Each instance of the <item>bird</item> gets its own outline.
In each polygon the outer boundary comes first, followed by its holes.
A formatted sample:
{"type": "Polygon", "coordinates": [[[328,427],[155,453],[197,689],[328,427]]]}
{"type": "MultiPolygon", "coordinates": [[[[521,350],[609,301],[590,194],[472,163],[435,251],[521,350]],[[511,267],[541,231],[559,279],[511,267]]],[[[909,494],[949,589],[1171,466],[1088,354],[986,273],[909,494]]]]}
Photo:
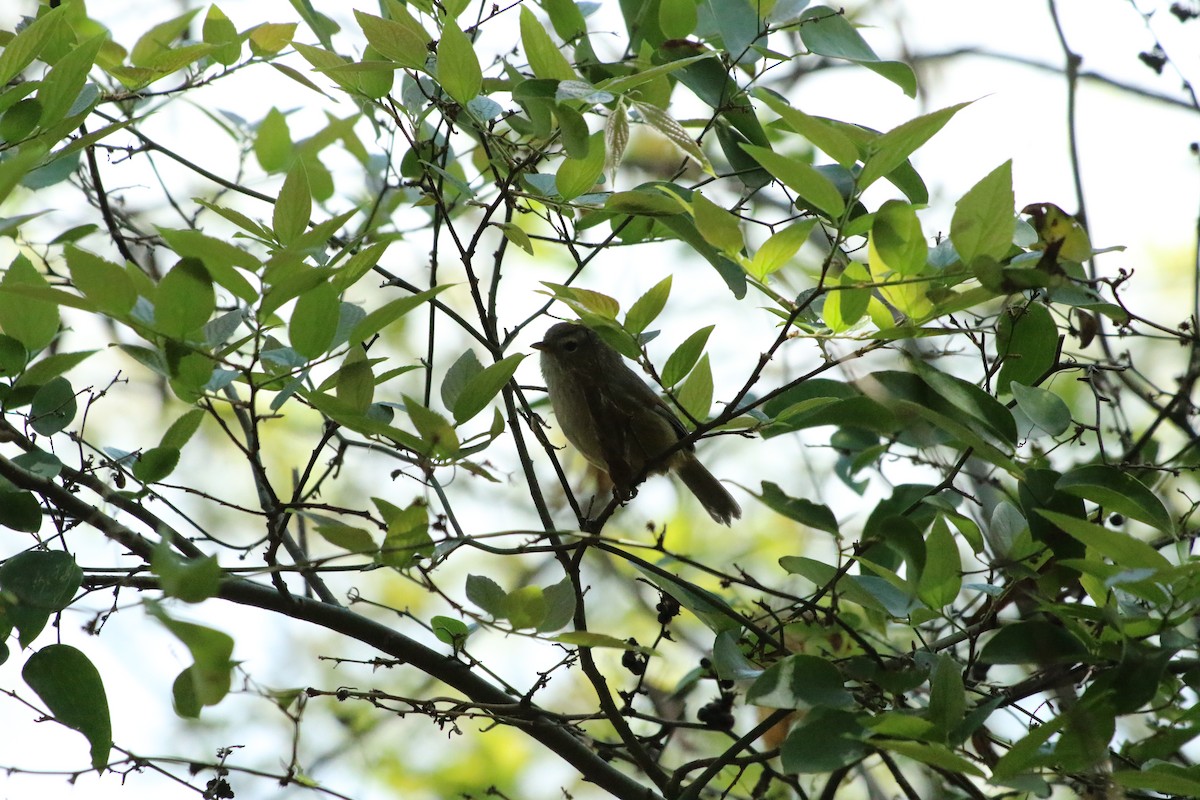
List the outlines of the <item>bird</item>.
{"type": "Polygon", "coordinates": [[[531,346],[540,352],[540,363],[554,415],[568,442],[612,481],[615,497],[624,503],[634,495],[637,482],[650,475],[674,471],[715,521],[728,526],[742,515],[740,505],[696,457],[692,442],[667,452],[689,433],[679,419],[667,405],[595,331],[581,324],[562,322],[549,327],[542,340],[531,346]]]}

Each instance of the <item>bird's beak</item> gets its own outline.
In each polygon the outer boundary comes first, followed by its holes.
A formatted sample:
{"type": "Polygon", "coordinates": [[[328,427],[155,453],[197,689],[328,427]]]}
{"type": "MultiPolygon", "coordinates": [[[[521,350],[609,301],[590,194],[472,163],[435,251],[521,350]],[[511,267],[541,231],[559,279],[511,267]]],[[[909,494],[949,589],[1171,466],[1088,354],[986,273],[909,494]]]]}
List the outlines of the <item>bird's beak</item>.
{"type": "Polygon", "coordinates": [[[545,351],[549,348],[545,341],[539,341],[531,345],[532,348],[539,351],[545,351]]]}

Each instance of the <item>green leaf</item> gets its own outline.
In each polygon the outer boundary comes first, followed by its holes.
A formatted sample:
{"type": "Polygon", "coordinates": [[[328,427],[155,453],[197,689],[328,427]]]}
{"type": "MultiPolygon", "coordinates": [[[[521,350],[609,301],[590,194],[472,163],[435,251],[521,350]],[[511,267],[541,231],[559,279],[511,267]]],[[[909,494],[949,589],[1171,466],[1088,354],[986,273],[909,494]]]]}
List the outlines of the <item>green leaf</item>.
{"type": "Polygon", "coordinates": [[[155,328],[168,337],[178,340],[195,339],[214,311],[216,300],[209,274],[200,261],[194,258],[182,258],[159,282],[154,304],[155,318],[155,328]]]}
{"type": "Polygon", "coordinates": [[[624,324],[625,330],[635,337],[642,333],[659,315],[665,306],[671,290],[673,276],[669,275],[662,280],[635,301],[626,314],[624,324]]]}
{"type": "Polygon", "coordinates": [[[966,707],[966,696],[961,667],[953,658],[945,655],[939,655],[930,676],[930,688],[928,718],[942,734],[942,740],[947,741],[950,734],[963,724],[966,707]]]}
{"type": "Polygon", "coordinates": [[[6,42],[4,48],[0,52],[0,86],[6,86],[37,57],[53,33],[60,31],[65,23],[60,20],[64,12],[63,7],[55,7],[38,16],[6,42]]]}
{"type": "Polygon", "coordinates": [[[89,742],[93,768],[101,771],[106,767],[112,746],[111,720],[105,689],[99,672],[85,654],[72,646],[61,644],[52,644],[31,655],[22,669],[22,677],[46,705],[53,717],[62,724],[83,734],[89,742]]]}
{"type": "MultiPolygon", "coordinates": [[[[1115,530],[1068,515],[1044,509],[1038,509],[1037,513],[1053,523],[1066,533],[1084,544],[1090,549],[1125,569],[1140,569],[1167,570],[1171,568],[1171,562],[1146,543],[1122,531],[1115,530]]],[[[1067,487],[1061,487],[1064,492],[1071,493],[1067,487]]]]}
{"type": "Polygon", "coordinates": [[[364,529],[327,519],[323,519],[313,526],[315,531],[330,544],[352,553],[375,553],[379,549],[370,533],[364,529]]]}
{"type": "Polygon", "coordinates": [[[1111,777],[1118,785],[1126,788],[1182,797],[1193,797],[1200,796],[1200,770],[1195,767],[1186,767],[1175,764],[1158,761],[1147,764],[1141,771],[1127,770],[1112,772],[1111,777]]]}
{"type": "Polygon", "coordinates": [[[900,87],[908,97],[915,97],[917,88],[915,75],[909,66],[900,62],[882,61],[840,12],[823,6],[815,6],[803,11],[799,28],[800,37],[806,47],[815,54],[852,61],[875,72],[900,87]]]}
{"type": "Polygon", "coordinates": [[[442,87],[455,101],[464,106],[481,92],[482,84],[482,72],[472,43],[452,18],[446,18],[443,23],[442,36],[437,48],[437,76],[442,87]]]}
{"type": "Polygon", "coordinates": [[[411,311],[419,307],[450,287],[453,284],[442,284],[413,296],[396,299],[373,311],[355,325],[348,340],[353,343],[364,342],[411,311]]]}
{"type": "Polygon", "coordinates": [[[821,311],[822,318],[832,331],[839,333],[850,329],[868,312],[872,298],[872,290],[868,288],[871,278],[865,266],[857,262],[850,262],[840,276],[831,276],[827,283],[830,290],[821,311]]]}
{"type": "Polygon", "coordinates": [[[107,33],[101,33],[76,45],[54,65],[42,81],[36,97],[42,106],[40,126],[44,129],[63,121],[67,114],[73,111],[76,118],[81,112],[74,105],[84,88],[88,73],[92,67],[100,48],[108,38],[107,33]]]}
{"type": "Polygon", "coordinates": [[[883,134],[875,141],[873,152],[866,158],[858,183],[860,190],[869,186],[880,177],[886,176],[899,167],[918,149],[933,136],[960,110],[971,103],[965,102],[910,120],[883,134]]]}
{"type": "Polygon", "coordinates": [[[0,201],[6,199],[16,186],[24,182],[32,172],[43,164],[47,151],[45,144],[34,141],[23,146],[13,155],[0,161],[0,201]]]}
{"type": "Polygon", "coordinates": [[[374,49],[387,58],[405,67],[412,69],[424,69],[429,53],[427,46],[431,39],[421,25],[404,10],[407,20],[401,21],[395,18],[397,5],[403,9],[398,3],[390,6],[393,19],[384,19],[355,9],[354,14],[367,40],[374,49]]]}
{"type": "Polygon", "coordinates": [[[956,204],[950,230],[950,239],[962,262],[969,265],[976,257],[984,256],[999,261],[1005,257],[1011,248],[1015,222],[1013,211],[1015,204],[1012,182],[1012,163],[1010,159],[992,171],[967,192],[956,204]]]}
{"type": "Polygon", "coordinates": [[[996,379],[996,385],[1002,393],[1015,381],[1026,386],[1034,386],[1053,366],[1058,352],[1059,332],[1048,308],[1043,303],[1031,302],[1026,305],[1009,307],[1000,318],[996,340],[997,357],[1004,360],[996,379]]]}
{"type": "Polygon", "coordinates": [[[312,197],[307,174],[303,160],[297,158],[289,170],[274,207],[272,226],[278,241],[286,247],[301,237],[307,228],[312,213],[312,197]]]}
{"type": "Polygon", "coordinates": [[[123,316],[132,308],[137,298],[137,293],[131,279],[123,268],[88,251],[69,245],[64,251],[72,281],[76,288],[102,311],[113,316],[123,316]]]}
{"type": "Polygon", "coordinates": [[[153,27],[141,36],[130,51],[130,61],[134,66],[151,67],[155,59],[170,51],[175,40],[188,30],[191,20],[200,9],[196,8],[153,27]]]}
{"type": "Polygon", "coordinates": [[[658,22],[664,36],[669,39],[683,39],[689,36],[696,28],[698,17],[696,0],[661,0],[658,9],[658,22]]]}
{"type": "Polygon", "coordinates": [[[1165,533],[1173,533],[1175,528],[1171,515],[1160,498],[1133,475],[1117,467],[1102,465],[1089,465],[1075,468],[1058,480],[1056,489],[1096,503],[1110,513],[1119,513],[1149,525],[1165,533]]]}
{"type": "Polygon", "coordinates": [[[13,595],[20,605],[47,611],[59,611],[68,607],[82,583],[83,572],[71,554],[63,551],[31,550],[13,556],[0,565],[0,588],[13,595]]]}
{"type": "Polygon", "coordinates": [[[591,190],[600,180],[603,175],[605,163],[605,144],[603,131],[598,131],[587,138],[587,155],[582,158],[566,158],[560,163],[555,176],[555,185],[560,196],[565,200],[571,200],[591,190]]]}
{"type": "Polygon", "coordinates": [[[892,409],[868,397],[856,395],[851,387],[846,387],[851,393],[849,397],[823,396],[806,397],[796,393],[797,402],[780,410],[767,412],[776,414],[774,421],[762,431],[765,439],[809,428],[830,425],[842,427],[867,429],[882,434],[890,434],[896,431],[900,424],[892,409]]]}
{"type": "Polygon", "coordinates": [[[222,572],[217,559],[213,556],[190,559],[182,559],[173,552],[167,539],[163,538],[156,546],[151,561],[151,569],[160,579],[160,585],[165,595],[190,603],[197,603],[217,595],[222,577],[222,572]]]}
{"type": "Polygon", "coordinates": [[[694,191],[692,197],[693,211],[697,228],[706,242],[724,253],[735,256],[741,253],[745,246],[738,218],[709,200],[699,191],[694,191]]]}
{"type": "Polygon", "coordinates": [[[627,191],[615,192],[606,197],[604,209],[612,213],[651,217],[679,215],[684,210],[676,198],[654,189],[636,189],[627,191]]]}
{"type": "Polygon", "coordinates": [[[471,419],[484,409],[509,381],[526,354],[517,354],[505,358],[484,369],[470,379],[454,402],[453,409],[455,423],[460,425],[471,419]]]}
{"type": "Polygon", "coordinates": [[[565,41],[570,41],[581,36],[586,37],[587,29],[583,14],[578,6],[571,0],[539,0],[540,5],[548,16],[557,34],[565,41]]]}
{"type": "MultiPolygon", "coordinates": [[[[563,148],[568,158],[588,158],[588,139],[590,135],[587,122],[578,111],[560,102],[554,109],[554,115],[558,120],[558,126],[563,135],[563,148]]],[[[608,140],[608,133],[605,137],[606,147],[608,140]]],[[[564,84],[559,82],[559,89],[564,84]]]]}
{"type": "Polygon", "coordinates": [[[35,362],[22,372],[14,385],[19,387],[43,385],[53,378],[66,372],[98,351],[63,352],[46,356],[35,362]]]}
{"type": "Polygon", "coordinates": [[[741,148],[753,158],[774,177],[798,194],[806,203],[823,212],[832,220],[839,220],[845,211],[845,200],[839,190],[826,176],[804,160],[779,154],[768,148],[744,143],[741,148]]]}
{"type": "Polygon", "coordinates": [[[154,483],[163,479],[170,475],[178,464],[180,457],[180,451],[174,448],[166,447],[156,447],[145,451],[134,463],[132,470],[134,477],[139,481],[146,484],[154,483]]]}
{"type": "MultiPolygon", "coordinates": [[[[359,414],[365,414],[373,399],[375,382],[370,362],[366,358],[365,350],[360,346],[352,346],[348,351],[336,376],[335,393],[338,399],[348,409],[359,414]]],[[[323,412],[331,414],[330,410],[317,406],[323,412]]]]}
{"type": "Polygon", "coordinates": [[[337,289],[330,283],[322,283],[300,295],[292,314],[288,327],[290,345],[299,354],[309,359],[313,359],[327,352],[334,340],[340,317],[340,299],[337,289]]]}
{"type": "Polygon", "coordinates": [[[713,380],[708,355],[704,354],[680,387],[676,390],[676,399],[680,405],[692,418],[702,421],[707,419],[711,407],[713,395],[713,380]]]}
{"type": "Polygon", "coordinates": [[[288,259],[281,258],[277,262],[268,264],[265,277],[268,283],[273,284],[266,291],[259,305],[257,315],[260,320],[268,320],[270,315],[288,301],[321,284],[329,282],[331,272],[329,267],[310,268],[300,264],[295,264],[288,259]]]}
{"type": "Polygon", "coordinates": [[[209,9],[203,22],[202,33],[204,42],[211,44],[215,46],[210,55],[213,60],[225,66],[231,66],[237,62],[240,56],[241,48],[241,40],[238,35],[236,28],[224,13],[214,4],[209,9]]]}
{"type": "Polygon", "coordinates": [[[853,705],[853,698],[845,688],[842,676],[831,662],[824,658],[808,655],[791,655],[769,667],[747,690],[746,702],[754,705],[772,708],[791,708],[795,709],[818,707],[842,708],[853,705]]]}
{"type": "Polygon", "coordinates": [[[454,428],[447,419],[440,414],[430,409],[411,397],[403,395],[405,408],[422,441],[421,452],[438,457],[452,458],[459,453],[460,443],[454,428]]]}
{"type": "Polygon", "coordinates": [[[384,516],[387,526],[387,532],[379,553],[379,562],[397,569],[406,569],[414,565],[419,559],[428,557],[433,551],[433,541],[429,534],[428,508],[421,500],[415,501],[406,508],[389,513],[383,509],[396,509],[374,497],[374,499],[384,516]]]}
{"type": "Polygon", "coordinates": [[[332,283],[339,292],[343,292],[352,286],[372,269],[374,268],[389,246],[390,242],[386,241],[376,243],[355,253],[338,268],[333,277],[332,283]]]}
{"type": "Polygon", "coordinates": [[[848,169],[855,165],[859,157],[858,148],[850,138],[845,135],[839,127],[819,118],[811,116],[790,105],[782,98],[767,89],[756,89],[753,95],[768,105],[792,131],[803,136],[814,146],[834,159],[834,161],[848,169]]]}
{"type": "Polygon", "coordinates": [[[1005,781],[1014,777],[1030,768],[1048,762],[1046,744],[1053,735],[1061,729],[1068,719],[1065,713],[1047,722],[1033,727],[1027,735],[1017,742],[998,760],[993,769],[993,776],[996,780],[1005,781]]]}
{"type": "Polygon", "coordinates": [[[49,287],[48,283],[24,255],[19,255],[12,263],[0,283],[0,329],[9,336],[21,342],[29,353],[37,353],[51,343],[58,332],[60,321],[57,307],[54,303],[18,294],[16,290],[25,287],[49,287]]]}
{"type": "Polygon", "coordinates": [[[430,620],[430,626],[436,638],[443,642],[452,646],[456,651],[461,649],[470,633],[470,628],[463,622],[457,619],[440,615],[435,615],[430,620]]]}
{"type": "Polygon", "coordinates": [[[897,400],[890,408],[903,421],[906,414],[910,420],[920,418],[948,434],[962,446],[973,448],[975,456],[1003,469],[1016,477],[1022,476],[1022,467],[1012,459],[1010,455],[993,444],[976,430],[976,424],[965,420],[958,414],[948,414],[915,402],[897,400]]]}
{"type": "Polygon", "coordinates": [[[295,156],[295,151],[286,116],[272,106],[263,118],[255,132],[253,147],[255,155],[261,167],[268,173],[282,171],[292,163],[295,156]]]}
{"type": "Polygon", "coordinates": [[[528,234],[525,230],[515,223],[497,223],[506,239],[511,243],[516,245],[530,255],[535,255],[535,252],[532,241],[528,234]]]}
{"type": "Polygon", "coordinates": [[[1019,408],[1032,422],[1052,436],[1057,436],[1067,431],[1072,422],[1071,412],[1066,403],[1054,393],[1040,387],[1023,385],[1015,380],[1009,383],[1009,388],[1019,408]]]}
{"type": "Polygon", "coordinates": [[[807,240],[816,224],[817,219],[808,219],[792,223],[779,230],[769,237],[755,253],[748,270],[750,274],[760,281],[787,264],[807,240]]]}
{"type": "Polygon", "coordinates": [[[720,680],[753,681],[763,674],[764,670],[752,664],[743,652],[738,640],[738,632],[734,630],[725,630],[716,635],[712,651],[712,666],[720,680]]]}
{"type": "MultiPolygon", "coordinates": [[[[186,719],[194,719],[199,717],[204,705],[199,695],[199,672],[194,664],[180,671],[172,685],[172,691],[173,707],[177,715],[186,719]]],[[[205,687],[214,695],[220,693],[221,685],[205,687]]]]}
{"type": "Polygon", "coordinates": [[[962,566],[957,544],[944,520],[940,516],[934,523],[926,540],[926,562],[917,583],[917,595],[930,609],[937,610],[953,603],[961,590],[962,582],[962,566]]]}
{"type": "Polygon", "coordinates": [[[1037,664],[1076,663],[1088,659],[1088,650],[1084,643],[1066,628],[1044,620],[1025,620],[1003,626],[984,644],[978,659],[985,664],[1037,664]]]}
{"type": "Polygon", "coordinates": [[[863,759],[871,749],[862,740],[867,734],[855,715],[849,712],[825,707],[819,707],[804,716],[803,721],[791,729],[781,748],[781,761],[784,772],[791,774],[813,774],[828,773],[851,765],[863,759]]]}
{"type": "Polygon", "coordinates": [[[0,526],[21,532],[36,533],[40,528],[42,520],[42,511],[37,497],[31,491],[0,491],[0,526]]]}
{"type": "Polygon", "coordinates": [[[620,310],[620,304],[613,298],[599,292],[543,281],[541,283],[552,291],[554,297],[570,307],[582,316],[588,313],[599,316],[608,320],[615,320],[620,310]]]}
{"type": "Polygon", "coordinates": [[[976,765],[940,744],[877,738],[872,740],[872,744],[936,768],[950,774],[972,776],[984,779],[984,773],[976,765]]]}
{"type": "Polygon", "coordinates": [[[12,143],[19,142],[27,137],[37,126],[42,116],[42,105],[37,99],[27,98],[16,103],[7,109],[0,118],[0,139],[12,143]]]}
{"type": "Polygon", "coordinates": [[[494,580],[485,576],[468,574],[466,581],[465,590],[467,599],[481,609],[495,618],[500,619],[505,618],[507,594],[494,580]]]}
{"type": "Polygon", "coordinates": [[[77,412],[77,404],[74,391],[70,383],[66,378],[59,376],[52,379],[38,389],[34,395],[31,404],[30,425],[38,434],[49,435],[61,431],[72,422],[77,412]]]}
{"type": "Polygon", "coordinates": [[[1019,440],[1015,422],[1010,412],[993,397],[973,384],[919,362],[914,364],[917,374],[889,370],[875,373],[873,377],[897,397],[925,406],[955,420],[976,428],[1006,445],[1015,446],[1019,440]]]}
{"type": "Polygon", "coordinates": [[[776,512],[803,525],[838,535],[839,529],[837,519],[828,506],[812,502],[805,499],[788,496],[778,485],[772,482],[762,481],[761,501],[776,512]]]}
{"type": "Polygon", "coordinates": [[[692,369],[700,358],[709,337],[715,326],[709,325],[694,332],[674,351],[668,359],[661,373],[663,385],[667,387],[673,387],[681,381],[692,369]]]}
{"type": "Polygon", "coordinates": [[[747,288],[746,274],[740,263],[717,250],[707,243],[700,234],[691,215],[681,214],[660,218],[659,223],[676,237],[687,244],[712,265],[737,300],[745,296],[747,288]]]}
{"type": "Polygon", "coordinates": [[[515,629],[538,629],[546,618],[548,611],[548,605],[542,588],[537,586],[525,586],[514,590],[507,595],[505,606],[506,615],[515,629]]]}
{"type": "MultiPolygon", "coordinates": [[[[22,343],[10,336],[0,334],[0,376],[9,377],[21,373],[28,360],[28,353],[22,343]]],[[[31,385],[39,385],[55,375],[62,373],[59,371],[45,376],[42,380],[31,382],[31,385]]],[[[49,360],[52,356],[42,361],[49,360]]]]}
{"type": "Polygon", "coordinates": [[[578,76],[563,53],[562,48],[552,40],[548,33],[527,6],[522,6],[520,10],[520,36],[529,65],[537,77],[542,79],[577,80],[578,76]]]}
{"type": "Polygon", "coordinates": [[[574,587],[567,577],[557,583],[544,588],[543,592],[546,605],[546,613],[537,628],[539,633],[558,630],[571,623],[574,617],[576,606],[576,595],[574,587]]]}
{"type": "Polygon", "coordinates": [[[225,633],[205,626],[173,619],[155,601],[145,601],[147,612],[158,620],[189,649],[194,663],[177,677],[173,690],[176,701],[176,711],[182,715],[197,716],[202,707],[215,705],[227,695],[231,686],[231,672],[236,663],[231,660],[234,640],[225,633]],[[186,700],[186,704],[179,701],[186,700]]]}
{"type": "Polygon", "coordinates": [[[1088,770],[1111,758],[1109,745],[1115,733],[1115,716],[1111,704],[1105,699],[1085,695],[1083,701],[1071,707],[1066,713],[1069,719],[1054,747],[1055,760],[1064,772],[1079,772],[1088,770]]]}
{"type": "Polygon", "coordinates": [[[874,272],[877,262],[895,274],[909,276],[920,274],[926,267],[928,246],[919,221],[911,205],[898,200],[887,200],[876,213],[872,222],[870,243],[872,248],[871,266],[874,272]]]}
{"type": "Polygon", "coordinates": [[[186,412],[173,422],[160,441],[160,447],[181,450],[198,429],[206,414],[205,409],[195,408],[186,412]]]}
{"type": "Polygon", "coordinates": [[[631,644],[627,641],[609,635],[587,631],[570,631],[550,637],[550,640],[564,644],[581,647],[605,647],[634,652],[653,653],[649,648],[631,644]]]}
{"type": "Polygon", "coordinates": [[[16,456],[12,459],[12,463],[24,471],[41,478],[48,479],[53,479],[61,473],[63,466],[62,462],[54,455],[41,450],[31,450],[16,456]]]}
{"type": "Polygon", "coordinates": [[[446,372],[441,385],[440,392],[443,405],[448,409],[453,409],[458,399],[469,382],[476,376],[484,370],[473,351],[469,349],[461,354],[446,372]]]}
{"type": "Polygon", "coordinates": [[[279,53],[291,43],[298,23],[264,23],[251,29],[249,33],[249,40],[252,52],[259,57],[271,56],[279,53]]]}
{"type": "Polygon", "coordinates": [[[166,340],[163,349],[171,388],[184,403],[195,404],[203,392],[205,387],[212,378],[214,366],[211,356],[204,352],[178,344],[171,340],[166,340]]]}

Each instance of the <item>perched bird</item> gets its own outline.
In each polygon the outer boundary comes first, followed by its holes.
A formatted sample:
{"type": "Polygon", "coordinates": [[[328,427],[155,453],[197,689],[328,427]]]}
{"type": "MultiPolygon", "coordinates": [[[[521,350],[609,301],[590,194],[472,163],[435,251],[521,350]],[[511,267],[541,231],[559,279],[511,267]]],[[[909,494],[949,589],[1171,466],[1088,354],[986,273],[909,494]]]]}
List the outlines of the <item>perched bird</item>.
{"type": "Polygon", "coordinates": [[[542,341],[532,346],[541,352],[541,367],[554,413],[567,440],[593,465],[612,479],[615,497],[624,501],[633,495],[637,481],[646,475],[674,471],[715,521],[727,525],[742,515],[739,505],[721,483],[699,462],[690,443],[667,455],[667,451],[688,433],[674,413],[646,383],[625,364],[620,354],[590,329],[580,324],[560,323],[549,328],[542,341]]]}

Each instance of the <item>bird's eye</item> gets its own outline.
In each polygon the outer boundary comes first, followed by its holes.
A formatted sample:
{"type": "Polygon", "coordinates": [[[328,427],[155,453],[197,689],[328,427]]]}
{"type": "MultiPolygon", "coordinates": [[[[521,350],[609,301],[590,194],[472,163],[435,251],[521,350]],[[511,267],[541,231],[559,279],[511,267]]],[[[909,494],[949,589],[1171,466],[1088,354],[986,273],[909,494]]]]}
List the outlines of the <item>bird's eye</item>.
{"type": "Polygon", "coordinates": [[[578,348],[578,344],[575,340],[571,340],[564,343],[563,349],[568,352],[574,352],[578,348]]]}

